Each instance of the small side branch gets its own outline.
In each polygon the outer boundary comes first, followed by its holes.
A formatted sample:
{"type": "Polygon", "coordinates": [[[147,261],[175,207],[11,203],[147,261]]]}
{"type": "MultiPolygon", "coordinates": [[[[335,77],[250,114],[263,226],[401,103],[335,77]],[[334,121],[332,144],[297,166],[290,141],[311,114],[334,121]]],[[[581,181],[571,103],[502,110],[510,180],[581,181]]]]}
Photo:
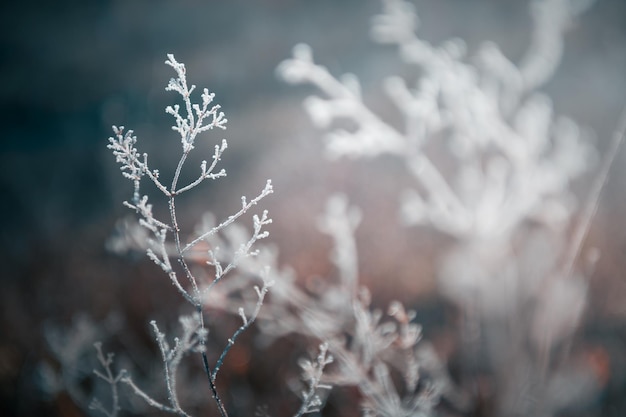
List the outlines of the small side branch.
{"type": "Polygon", "coordinates": [[[105,356],[102,350],[102,344],[99,342],[93,344],[97,352],[97,358],[104,371],[94,370],[96,376],[109,384],[111,389],[111,407],[109,410],[97,399],[93,399],[89,407],[90,409],[98,411],[108,417],[116,417],[120,410],[119,401],[118,384],[126,377],[126,373],[123,369],[115,376],[112,370],[112,366],[114,358],[113,354],[109,353],[105,356]]]}
{"type": "Polygon", "coordinates": [[[333,362],[333,358],[328,352],[328,343],[324,343],[319,346],[319,353],[314,363],[309,360],[301,360],[300,365],[303,371],[303,378],[306,382],[308,386],[307,390],[302,392],[302,404],[300,408],[293,417],[300,417],[307,413],[320,412],[323,402],[319,392],[322,390],[330,390],[332,386],[322,383],[322,379],[324,368],[329,364],[333,362]]]}
{"type": "Polygon", "coordinates": [[[126,376],[121,380],[126,384],[132,389],[134,393],[145,401],[149,405],[161,411],[179,415],[185,417],[192,417],[179,408],[169,407],[155,400],[146,393],[140,388],[136,385],[130,376],[126,376]]]}
{"type": "Polygon", "coordinates": [[[265,296],[274,282],[269,282],[264,280],[263,285],[260,289],[257,285],[254,287],[258,298],[253,312],[247,317],[242,307],[239,310],[239,315],[242,319],[242,324],[235,332],[231,338],[229,338],[227,346],[225,347],[216,363],[215,367],[211,375],[211,379],[215,381],[218,373],[227,355],[239,336],[241,334],[249,328],[256,319],[263,303],[265,296]]]}
{"type": "Polygon", "coordinates": [[[188,251],[201,241],[217,233],[229,225],[233,223],[244,214],[252,207],[256,205],[260,200],[273,192],[273,188],[270,179],[266,183],[265,187],[260,194],[250,201],[248,202],[246,198],[242,196],[242,208],[236,213],[228,217],[229,218],[212,229],[203,233],[185,246],[181,251],[181,255],[188,251]]]}

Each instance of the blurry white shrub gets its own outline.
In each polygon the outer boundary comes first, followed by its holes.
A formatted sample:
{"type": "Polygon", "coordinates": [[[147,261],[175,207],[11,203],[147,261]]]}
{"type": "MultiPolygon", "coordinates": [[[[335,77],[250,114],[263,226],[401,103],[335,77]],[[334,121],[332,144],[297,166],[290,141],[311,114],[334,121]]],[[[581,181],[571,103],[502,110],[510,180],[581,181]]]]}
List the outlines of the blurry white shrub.
{"type": "MultiPolygon", "coordinates": [[[[555,117],[551,100],[539,90],[554,75],[562,56],[564,34],[571,22],[593,3],[586,0],[532,0],[531,15],[534,23],[530,47],[519,64],[515,64],[492,42],[484,42],[473,57],[468,57],[464,40],[454,38],[435,47],[415,34],[420,24],[413,3],[403,0],[382,0],[383,12],[372,19],[371,36],[377,42],[396,46],[402,63],[418,69],[419,78],[413,82],[394,75],[384,80],[384,90],[402,116],[403,127],[390,124],[365,106],[359,81],[352,73],[336,79],[326,68],[314,62],[311,47],[300,43],[293,50],[293,57],[282,62],[277,69],[278,75],[289,84],[309,84],[321,93],[305,99],[304,106],[315,126],[326,131],[325,144],[329,158],[359,158],[391,155],[402,161],[415,185],[400,198],[400,212],[406,225],[430,225],[457,239],[454,247],[440,258],[439,289],[462,308],[466,322],[467,351],[485,351],[496,382],[496,415],[526,415],[549,416],[580,395],[572,389],[568,398],[551,399],[549,387],[557,380],[566,385],[569,381],[548,375],[555,372],[550,359],[558,345],[567,341],[577,326],[586,305],[586,278],[573,270],[606,170],[601,171],[587,207],[580,211],[569,185],[593,166],[597,157],[589,138],[573,120],[562,116],[555,117]],[[429,153],[433,146],[445,149],[455,165],[447,167],[429,153]],[[530,399],[525,402],[507,400],[522,396],[530,399]],[[582,221],[577,225],[575,216],[581,212],[582,221]]],[[[616,147],[612,147],[603,169],[610,165],[616,147]]]]}

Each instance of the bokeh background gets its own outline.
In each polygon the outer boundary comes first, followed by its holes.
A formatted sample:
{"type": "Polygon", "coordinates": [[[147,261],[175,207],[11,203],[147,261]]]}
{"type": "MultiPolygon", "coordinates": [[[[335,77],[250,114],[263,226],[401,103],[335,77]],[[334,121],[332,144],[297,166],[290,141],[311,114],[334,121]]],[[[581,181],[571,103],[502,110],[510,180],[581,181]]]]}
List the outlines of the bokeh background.
{"type": "MultiPolygon", "coordinates": [[[[375,305],[397,298],[418,308],[426,337],[448,347],[445,328],[454,324],[454,308],[437,296],[433,260],[446,239],[429,230],[402,230],[396,223],[397,193],[405,179],[394,161],[326,162],[319,137],[299,107],[308,90],[286,86],[276,79],[274,69],[298,41],[312,45],[316,58],[334,73],[353,72],[361,78],[369,105],[385,113],[391,105],[381,96],[380,81],[384,75],[403,73],[392,48],[374,45],[368,38],[369,20],[381,7],[376,0],[233,0],[33,1],[0,4],[0,316],[0,414],[8,416],[67,416],[84,415],[64,394],[48,395],[42,386],[39,363],[52,360],[44,335],[46,327],[69,326],[81,313],[102,321],[113,311],[125,318],[125,327],[138,336],[134,344],[149,346],[148,319],[174,320],[181,302],[156,267],[140,256],[121,257],[106,250],[105,243],[115,231],[115,222],[129,213],[120,203],[130,195],[131,185],[124,181],[106,145],[113,124],[126,126],[136,131],[141,147],[164,175],[174,169],[180,145],[163,110],[174,95],[163,90],[172,72],[163,63],[168,52],[187,65],[190,82],[214,91],[229,120],[229,130],[213,134],[196,150],[209,156],[214,142],[226,136],[230,145],[222,161],[229,177],[206,187],[182,205],[185,220],[208,210],[225,215],[238,205],[240,195],[254,195],[270,177],[277,192],[264,203],[275,220],[270,231],[283,263],[293,266],[302,280],[330,274],[329,241],[316,230],[316,219],[330,193],[343,190],[364,211],[364,223],[357,234],[362,262],[362,282],[372,290],[375,305]]],[[[593,133],[600,153],[605,150],[626,102],[626,3],[620,0],[599,0],[567,33],[564,58],[557,76],[543,89],[554,98],[557,113],[570,115],[593,133]]],[[[600,346],[613,362],[604,394],[586,415],[626,416],[626,255],[626,150],[620,150],[585,246],[599,248],[603,256],[590,278],[590,302],[580,337],[600,346]]],[[[420,36],[435,43],[457,35],[467,41],[470,52],[484,40],[495,40],[513,60],[522,56],[529,39],[530,22],[526,2],[514,0],[419,0],[420,36]]],[[[289,389],[258,377],[250,377],[251,399],[267,403],[290,396],[289,389]]],[[[296,342],[275,349],[283,358],[251,357],[263,363],[260,375],[272,376],[272,366],[296,369],[297,354],[284,355],[296,342]]],[[[575,186],[582,197],[588,190],[589,178],[575,186]]],[[[349,413],[333,407],[330,413],[349,413]]]]}

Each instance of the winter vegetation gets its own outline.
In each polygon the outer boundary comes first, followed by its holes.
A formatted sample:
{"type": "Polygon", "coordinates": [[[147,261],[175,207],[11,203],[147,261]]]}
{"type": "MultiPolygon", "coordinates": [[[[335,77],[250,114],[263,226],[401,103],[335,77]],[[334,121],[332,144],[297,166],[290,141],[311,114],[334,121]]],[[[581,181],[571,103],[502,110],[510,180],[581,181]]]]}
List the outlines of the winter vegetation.
{"type": "Polygon", "coordinates": [[[257,254],[252,248],[257,241],[269,235],[263,228],[272,222],[267,212],[253,216],[253,233],[242,242],[233,242],[231,247],[206,246],[211,237],[220,233],[273,191],[269,180],[259,195],[249,200],[242,196],[240,210],[218,224],[197,232],[189,237],[182,238],[177,216],[175,201],[177,196],[194,189],[206,180],[213,180],[226,176],[225,170],[216,171],[216,167],[228,145],[225,139],[215,146],[211,162],[202,161],[198,178],[194,181],[181,187],[178,183],[179,177],[189,153],[193,150],[198,135],[216,128],[225,129],[227,121],[219,105],[213,103],[214,95],[205,88],[201,94],[202,104],[192,103],[191,96],[195,89],[195,85],[188,86],[184,64],[178,63],[171,54],[166,62],[176,73],[176,78],[172,78],[165,89],[180,94],[184,104],[182,110],[179,104],[165,108],[167,113],[173,116],[175,123],[171,128],[181,136],[182,154],[169,187],[159,180],[159,171],[148,167],[148,155],[139,153],[135,147],[137,140],[132,131],[124,132],[123,128],[113,127],[115,137],[111,138],[109,146],[121,167],[124,176],[134,182],[133,200],[124,204],[139,214],[139,226],[148,230],[148,235],[142,243],[147,244],[146,252],[149,258],[163,270],[179,293],[193,307],[194,313],[179,318],[182,329],[182,335],[174,339],[174,345],[170,346],[165,335],[153,320],[151,324],[162,356],[168,403],[164,404],[154,399],[134,382],[128,371],[122,370],[116,376],[111,369],[113,360],[111,355],[104,357],[100,345],[96,345],[101,365],[105,372],[95,371],[98,377],[111,385],[113,407],[109,411],[97,400],[90,406],[109,416],[118,415],[118,383],[126,384],[138,396],[159,410],[183,416],[188,416],[181,406],[178,396],[177,382],[178,368],[185,355],[192,353],[201,354],[210,393],[221,415],[228,416],[216,386],[217,376],[225,357],[241,332],[245,331],[255,320],[266,293],[273,283],[266,279],[266,275],[261,269],[255,273],[260,285],[254,287],[257,297],[254,308],[247,312],[241,307],[238,311],[243,323],[229,339],[214,365],[209,364],[205,345],[209,332],[204,322],[204,302],[211,290],[246,258],[257,254]],[[154,217],[152,208],[147,196],[140,192],[141,181],[145,177],[168,199],[169,221],[163,222],[154,217]],[[200,276],[191,269],[190,260],[203,244],[206,264],[213,270],[213,274],[200,276]],[[232,249],[232,255],[225,257],[220,251],[232,249]]]}
{"type": "Polygon", "coordinates": [[[599,384],[594,375],[571,380],[556,366],[585,309],[587,277],[576,261],[588,269],[596,254],[580,252],[600,191],[624,132],[617,133],[588,199],[579,204],[570,188],[573,181],[592,169],[597,158],[590,136],[570,118],[555,115],[550,98],[539,89],[554,75],[562,55],[564,33],[591,2],[551,0],[531,2],[534,24],[531,45],[519,64],[510,61],[494,42],[485,42],[476,53],[470,56],[462,39],[450,39],[437,47],[417,37],[419,22],[413,3],[399,0],[383,1],[383,12],[372,20],[372,39],[396,47],[402,61],[419,75],[410,81],[395,75],[385,79],[384,90],[402,116],[403,126],[392,126],[365,106],[357,77],[349,73],[337,79],[314,60],[310,46],[296,45],[292,58],[279,65],[278,73],[288,83],[313,85],[321,94],[308,97],[304,105],[313,123],[325,132],[325,147],[329,158],[372,158],[387,154],[399,159],[416,184],[402,195],[398,205],[405,226],[427,225],[455,238],[456,244],[440,259],[439,290],[461,308],[468,360],[472,361],[471,352],[484,356],[485,365],[494,372],[498,387],[494,415],[550,416],[595,395],[599,384]],[[453,162],[453,169],[441,156],[441,147],[453,162]],[[440,151],[436,158],[428,154],[434,147],[440,151]]]}
{"type": "MultiPolygon", "coordinates": [[[[382,0],[382,10],[370,22],[373,41],[396,48],[404,76],[391,75],[384,82],[383,90],[395,107],[399,124],[370,109],[356,74],[337,76],[315,61],[312,47],[301,43],[293,48],[293,56],[278,64],[277,75],[286,83],[308,85],[315,93],[304,100],[304,110],[323,137],[323,145],[331,165],[349,159],[391,158],[404,168],[412,184],[396,199],[401,226],[418,233],[429,228],[452,240],[437,259],[437,289],[459,312],[460,363],[455,370],[423,335],[418,312],[397,300],[380,309],[372,300],[376,297],[360,281],[358,227],[370,221],[346,194],[332,193],[318,219],[317,229],[331,239],[333,274],[306,288],[290,266],[279,262],[279,249],[266,243],[272,221],[267,210],[256,210],[274,190],[269,179],[254,197],[242,197],[237,210],[221,220],[209,212],[197,219],[181,219],[177,204],[189,193],[198,193],[211,181],[229,181],[219,162],[229,146],[225,139],[215,141],[213,135],[225,129],[228,122],[212,92],[189,84],[185,66],[169,54],[165,62],[175,73],[165,89],[179,101],[165,109],[183,151],[171,176],[154,169],[133,130],[114,126],[108,147],[134,191],[124,205],[136,214],[136,220],[123,223],[123,233],[108,244],[110,249],[119,253],[144,252],[171,284],[183,305],[179,311],[167,312],[171,323],[148,323],[162,364],[153,372],[137,371],[122,351],[116,359],[105,340],[121,326],[115,316],[98,325],[82,317],[71,330],[49,329],[46,338],[60,368],[41,367],[41,375],[52,390],[65,390],[86,412],[111,417],[129,414],[229,415],[237,393],[221,370],[236,346],[254,340],[266,347],[288,337],[305,343],[297,351],[301,380],[284,382],[301,404],[283,415],[323,414],[328,399],[336,389],[349,391],[361,415],[374,417],[447,416],[520,416],[555,417],[570,414],[596,400],[605,382],[601,360],[594,356],[579,367],[571,362],[571,342],[585,313],[589,273],[599,253],[582,247],[603,186],[626,129],[619,126],[606,154],[600,156],[587,129],[557,112],[542,87],[555,75],[563,53],[564,35],[592,3],[586,0],[538,0],[530,3],[533,29],[526,55],[515,63],[492,41],[471,52],[461,38],[434,45],[419,37],[419,21],[415,4],[404,0],[382,0]],[[196,178],[186,182],[192,157],[206,147],[207,135],[214,151],[194,169],[196,178]],[[572,186],[582,178],[592,179],[583,197],[572,186]],[[237,320],[234,329],[228,326],[222,316],[237,320]]],[[[263,348],[257,347],[251,361],[263,361],[263,348]]],[[[271,414],[258,403],[258,416],[271,414]]]]}

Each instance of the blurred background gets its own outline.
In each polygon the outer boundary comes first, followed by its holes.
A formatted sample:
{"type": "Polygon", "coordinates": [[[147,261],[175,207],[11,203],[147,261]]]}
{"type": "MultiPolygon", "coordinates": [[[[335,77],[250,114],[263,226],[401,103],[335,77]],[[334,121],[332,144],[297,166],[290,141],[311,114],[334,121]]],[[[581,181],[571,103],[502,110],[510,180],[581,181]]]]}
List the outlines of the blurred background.
{"type": "MultiPolygon", "coordinates": [[[[187,65],[189,82],[214,91],[229,120],[228,131],[212,133],[196,147],[200,159],[211,157],[213,144],[225,136],[230,144],[222,160],[229,177],[204,187],[181,205],[182,216],[190,222],[206,209],[225,215],[238,206],[240,195],[254,196],[271,177],[276,193],[263,203],[274,219],[271,240],[280,249],[280,262],[293,267],[302,280],[332,273],[327,254],[331,244],[315,227],[328,195],[343,190],[364,212],[364,222],[357,235],[362,266],[361,282],[372,290],[375,306],[397,298],[417,308],[426,336],[445,349],[457,312],[437,295],[433,261],[446,239],[429,229],[405,230],[397,225],[397,195],[403,184],[402,169],[389,160],[331,162],[324,160],[320,138],[300,108],[308,89],[286,86],[276,79],[274,69],[299,41],[312,45],[317,60],[337,75],[349,71],[361,77],[367,103],[383,113],[392,105],[381,96],[380,80],[386,75],[403,73],[393,48],[373,44],[369,38],[369,20],[381,7],[376,0],[232,0],[225,2],[193,0],[3,2],[0,6],[0,211],[0,408],[5,416],[76,416],[84,414],[64,393],[48,393],[42,381],[41,362],[55,363],[44,335],[47,329],[72,325],[82,313],[101,323],[114,312],[124,319],[124,331],[137,337],[130,345],[141,346],[155,354],[146,322],[153,318],[172,322],[182,303],[158,269],[142,256],[121,257],[106,250],[105,243],[115,231],[117,221],[130,213],[120,203],[131,196],[131,184],[123,179],[106,145],[113,124],[135,129],[140,147],[164,176],[174,170],[180,145],[163,110],[174,98],[163,90],[173,71],[163,63],[168,52],[187,65]]],[[[620,0],[600,0],[567,32],[563,60],[555,78],[543,89],[554,98],[556,113],[569,115],[594,134],[600,154],[606,149],[626,102],[626,3],[620,0]]],[[[611,365],[602,396],[581,416],[626,416],[626,222],[626,150],[622,149],[616,158],[586,245],[600,249],[602,257],[590,277],[589,306],[580,333],[590,346],[600,349],[611,365]]],[[[419,35],[435,44],[452,36],[466,39],[470,53],[484,40],[495,40],[513,61],[521,57],[530,39],[530,22],[526,2],[514,0],[420,0],[415,2],[421,19],[419,35]]],[[[248,380],[256,405],[281,400],[290,390],[256,376],[248,380]]],[[[273,367],[296,369],[297,353],[285,355],[296,342],[275,348],[284,359],[263,356],[260,374],[270,379],[273,367]]],[[[335,406],[329,415],[355,415],[359,408],[347,411],[335,406]]],[[[591,176],[576,186],[581,198],[587,192],[591,176]]],[[[296,399],[287,401],[295,412],[296,399]]]]}

